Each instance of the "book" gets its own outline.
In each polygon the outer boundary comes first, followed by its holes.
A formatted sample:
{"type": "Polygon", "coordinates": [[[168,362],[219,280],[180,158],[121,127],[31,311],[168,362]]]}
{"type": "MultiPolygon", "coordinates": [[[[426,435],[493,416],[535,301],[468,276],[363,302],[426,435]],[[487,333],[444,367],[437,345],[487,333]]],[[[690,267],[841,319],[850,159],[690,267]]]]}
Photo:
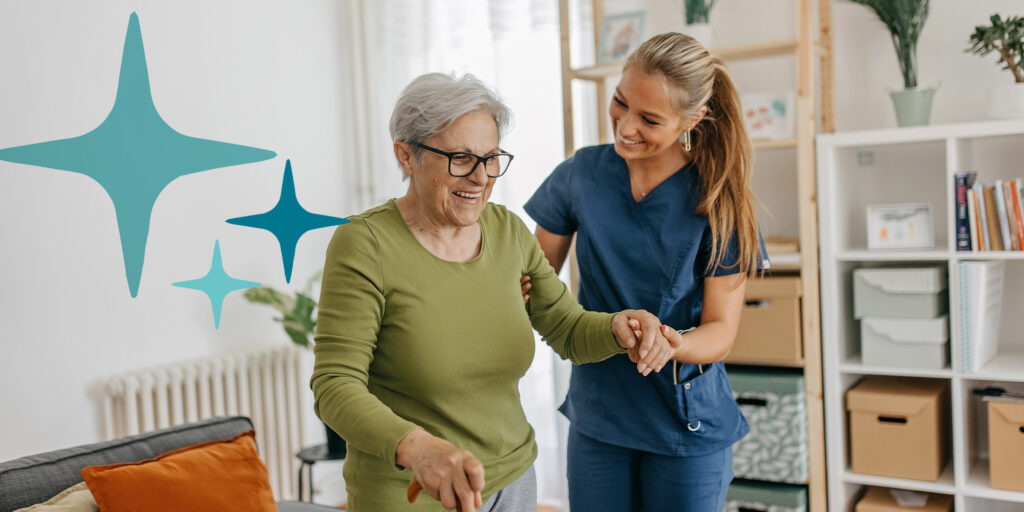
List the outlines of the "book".
{"type": "Polygon", "coordinates": [[[1020,248],[1024,251],[1024,214],[1022,214],[1022,206],[1020,192],[1018,185],[1016,181],[1010,181],[1009,184],[1011,191],[1011,197],[1012,197],[1017,230],[1017,236],[1019,240],[1020,248]]]}
{"type": "Polygon", "coordinates": [[[967,250],[977,251],[981,249],[978,243],[978,237],[977,216],[975,212],[976,208],[976,201],[975,192],[971,187],[967,191],[967,203],[969,234],[969,246],[967,250]]]}
{"type": "Polygon", "coordinates": [[[984,214],[986,218],[988,238],[990,242],[990,250],[996,251],[1000,251],[1004,250],[1003,240],[995,196],[995,187],[986,187],[983,191],[985,210],[984,214]]]}
{"type": "Polygon", "coordinates": [[[1018,223],[1016,213],[1013,188],[1010,181],[1003,181],[1002,184],[1005,207],[1009,230],[1009,236],[1012,250],[1017,251],[1022,249],[1020,233],[1021,227],[1018,223]]]}
{"type": "Polygon", "coordinates": [[[956,226],[956,251],[971,251],[971,246],[968,219],[967,196],[967,191],[968,187],[972,186],[977,174],[975,171],[963,171],[955,173],[954,179],[956,206],[955,218],[956,226]]]}
{"type": "Polygon", "coordinates": [[[987,251],[992,251],[988,223],[988,219],[983,189],[982,185],[977,183],[972,187],[975,193],[977,212],[977,220],[980,240],[979,243],[980,250],[987,251]]]}
{"type": "Polygon", "coordinates": [[[993,190],[995,197],[997,214],[999,219],[1000,231],[1004,250],[1012,250],[1012,246],[1010,238],[1010,230],[1007,216],[1006,215],[1005,195],[1003,189],[1003,184],[1002,180],[996,180],[994,184],[993,190]]]}
{"type": "Polygon", "coordinates": [[[997,352],[1001,317],[1005,263],[1001,261],[964,261],[959,263],[959,293],[961,344],[961,367],[963,371],[970,372],[978,370],[994,357],[997,352]]]}

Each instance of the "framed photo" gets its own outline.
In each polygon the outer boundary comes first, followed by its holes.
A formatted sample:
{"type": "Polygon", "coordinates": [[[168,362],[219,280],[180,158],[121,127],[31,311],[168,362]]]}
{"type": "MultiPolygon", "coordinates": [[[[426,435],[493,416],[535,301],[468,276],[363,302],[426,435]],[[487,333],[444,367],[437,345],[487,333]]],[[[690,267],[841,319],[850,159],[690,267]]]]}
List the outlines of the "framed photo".
{"type": "Polygon", "coordinates": [[[743,110],[743,117],[749,134],[752,139],[772,139],[791,138],[795,137],[794,113],[795,109],[795,93],[790,91],[778,94],[764,93],[753,93],[741,95],[741,102],[743,110]]]}
{"type": "Polygon", "coordinates": [[[923,203],[893,204],[871,205],[867,206],[867,236],[869,249],[893,249],[930,248],[934,247],[934,236],[931,204],[923,203]]]}
{"type": "Polygon", "coordinates": [[[602,29],[599,41],[597,59],[597,63],[605,63],[622,61],[632,53],[642,42],[645,13],[640,11],[605,16],[602,22],[602,29]]]}

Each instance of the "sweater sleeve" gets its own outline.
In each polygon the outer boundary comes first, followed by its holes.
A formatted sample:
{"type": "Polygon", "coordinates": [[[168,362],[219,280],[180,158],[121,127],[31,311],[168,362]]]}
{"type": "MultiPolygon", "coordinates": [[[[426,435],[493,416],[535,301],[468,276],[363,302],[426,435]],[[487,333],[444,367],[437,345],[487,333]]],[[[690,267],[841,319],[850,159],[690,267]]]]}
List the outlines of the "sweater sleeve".
{"type": "Polygon", "coordinates": [[[601,361],[616,354],[626,352],[618,344],[611,330],[612,314],[585,311],[556,274],[545,257],[538,241],[528,230],[519,218],[509,213],[514,221],[517,241],[522,249],[525,263],[525,273],[530,275],[532,287],[527,305],[528,314],[533,328],[539,332],[547,344],[561,357],[577,364],[601,361]]]}
{"type": "Polygon", "coordinates": [[[417,425],[400,417],[369,391],[370,365],[374,358],[385,303],[383,279],[378,245],[365,219],[356,219],[336,229],[328,248],[322,284],[314,346],[315,362],[310,384],[315,397],[314,410],[323,421],[355,448],[394,463],[398,442],[417,425]]]}

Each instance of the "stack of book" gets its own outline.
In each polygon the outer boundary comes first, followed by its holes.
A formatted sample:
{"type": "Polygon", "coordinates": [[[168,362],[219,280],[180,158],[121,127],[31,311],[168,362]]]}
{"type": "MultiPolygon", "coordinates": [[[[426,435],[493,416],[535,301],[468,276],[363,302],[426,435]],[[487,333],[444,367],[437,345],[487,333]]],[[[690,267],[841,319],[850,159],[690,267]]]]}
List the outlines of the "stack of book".
{"type": "Polygon", "coordinates": [[[1020,178],[995,181],[990,187],[975,182],[977,174],[974,170],[955,173],[956,213],[956,247],[958,251],[1024,251],[1024,190],[1024,181],[1020,178]]]}

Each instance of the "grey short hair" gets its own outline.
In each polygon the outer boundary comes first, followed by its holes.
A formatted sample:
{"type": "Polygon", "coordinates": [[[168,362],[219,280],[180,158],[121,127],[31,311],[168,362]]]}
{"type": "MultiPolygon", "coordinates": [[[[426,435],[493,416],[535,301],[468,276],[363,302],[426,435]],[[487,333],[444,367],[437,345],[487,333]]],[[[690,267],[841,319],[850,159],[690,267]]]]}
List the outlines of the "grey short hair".
{"type": "MultiPolygon", "coordinates": [[[[499,141],[511,123],[512,113],[495,92],[471,73],[458,78],[453,75],[438,73],[428,73],[415,78],[402,92],[397,100],[390,120],[389,129],[393,142],[404,142],[409,144],[422,143],[441,132],[463,115],[476,111],[482,110],[492,115],[497,125],[499,141]]],[[[422,152],[421,148],[413,146],[414,155],[418,158],[422,152]]]]}

